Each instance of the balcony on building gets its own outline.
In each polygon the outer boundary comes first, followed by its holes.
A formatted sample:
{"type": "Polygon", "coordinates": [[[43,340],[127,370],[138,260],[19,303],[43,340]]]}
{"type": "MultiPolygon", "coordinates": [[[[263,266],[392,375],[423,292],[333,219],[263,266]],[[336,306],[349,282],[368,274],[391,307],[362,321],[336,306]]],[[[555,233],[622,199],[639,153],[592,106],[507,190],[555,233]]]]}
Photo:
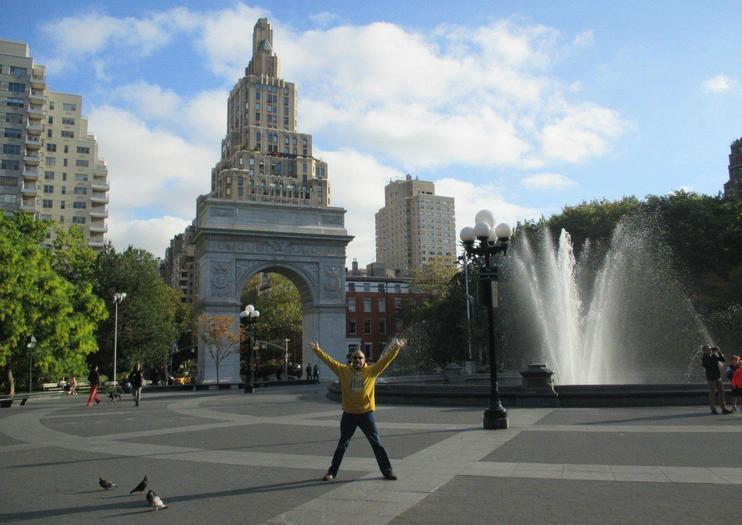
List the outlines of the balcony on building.
{"type": "Polygon", "coordinates": [[[108,212],[107,207],[103,206],[99,207],[94,207],[90,208],[90,212],[89,213],[91,218],[107,218],[108,216],[108,212]]]}
{"type": "Polygon", "coordinates": [[[24,140],[24,143],[27,149],[27,150],[32,149],[39,149],[41,146],[41,142],[39,139],[31,137],[32,136],[26,136],[24,140]]]}
{"type": "Polygon", "coordinates": [[[30,121],[31,120],[42,120],[44,117],[44,113],[43,109],[36,108],[31,106],[29,106],[27,110],[27,115],[30,121]]]}
{"type": "Polygon", "coordinates": [[[33,91],[28,95],[28,99],[31,105],[43,105],[45,102],[45,98],[42,92],[38,93],[33,91]]]}
{"type": "Polygon", "coordinates": [[[29,181],[35,181],[39,180],[40,175],[40,171],[36,168],[24,168],[23,172],[22,172],[24,180],[29,181]]]}
{"type": "Polygon", "coordinates": [[[43,130],[42,125],[38,123],[34,123],[29,121],[26,126],[27,134],[32,135],[39,135],[41,134],[43,130]]]}
{"type": "Polygon", "coordinates": [[[95,178],[91,185],[92,190],[97,191],[109,191],[110,187],[108,183],[106,182],[96,181],[95,178]]]}
{"type": "Polygon", "coordinates": [[[25,197],[35,197],[38,193],[38,189],[35,184],[31,184],[25,185],[22,189],[22,195],[25,197]]]}
{"type": "Polygon", "coordinates": [[[35,89],[44,89],[46,86],[46,80],[43,75],[38,74],[34,72],[31,76],[30,81],[31,86],[35,89]]]}
{"type": "Polygon", "coordinates": [[[37,211],[35,199],[31,199],[31,200],[24,201],[21,205],[21,210],[28,213],[34,213],[37,211]]]}
{"type": "Polygon", "coordinates": [[[90,240],[89,238],[88,244],[90,247],[97,248],[103,248],[105,245],[105,240],[104,240],[102,235],[91,235],[90,240]]]}
{"type": "Polygon", "coordinates": [[[95,163],[94,170],[94,176],[107,175],[107,168],[104,162],[99,161],[95,163]]]}
{"type": "Polygon", "coordinates": [[[28,154],[24,156],[24,161],[27,166],[38,166],[40,162],[40,157],[37,155],[34,155],[28,154]]]}
{"type": "Polygon", "coordinates": [[[100,223],[101,224],[93,223],[89,226],[89,231],[92,233],[107,233],[108,230],[107,225],[100,223]]]}
{"type": "Polygon", "coordinates": [[[109,200],[108,196],[104,195],[92,195],[91,198],[91,202],[93,203],[104,204],[108,204],[109,200]]]}

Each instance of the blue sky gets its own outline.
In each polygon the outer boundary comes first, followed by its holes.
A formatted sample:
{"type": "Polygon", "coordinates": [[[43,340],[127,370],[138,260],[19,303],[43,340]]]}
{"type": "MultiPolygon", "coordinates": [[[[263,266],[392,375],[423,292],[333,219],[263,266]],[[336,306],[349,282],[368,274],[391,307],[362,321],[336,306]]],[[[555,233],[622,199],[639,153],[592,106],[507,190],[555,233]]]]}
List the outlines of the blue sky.
{"type": "Polygon", "coordinates": [[[374,259],[373,214],[383,203],[383,187],[387,180],[409,173],[436,182],[437,193],[456,197],[457,229],[469,224],[478,208],[491,208],[499,220],[513,221],[547,215],[585,200],[668,193],[681,188],[716,195],[727,178],[728,143],[742,135],[742,11],[735,2],[600,2],[286,1],[278,3],[217,2],[4,1],[1,38],[27,42],[35,62],[47,65],[50,89],[83,95],[85,112],[108,165],[111,184],[109,233],[117,249],[133,243],[161,256],[170,238],[194,218],[196,196],[209,191],[211,168],[219,158],[219,143],[225,131],[227,93],[249,62],[252,28],[258,16],[268,16],[274,28],[274,47],[281,60],[282,77],[299,85],[299,130],[314,134],[315,154],[329,162],[332,204],[348,208],[346,226],[355,238],[347,253],[364,265],[374,259]]]}

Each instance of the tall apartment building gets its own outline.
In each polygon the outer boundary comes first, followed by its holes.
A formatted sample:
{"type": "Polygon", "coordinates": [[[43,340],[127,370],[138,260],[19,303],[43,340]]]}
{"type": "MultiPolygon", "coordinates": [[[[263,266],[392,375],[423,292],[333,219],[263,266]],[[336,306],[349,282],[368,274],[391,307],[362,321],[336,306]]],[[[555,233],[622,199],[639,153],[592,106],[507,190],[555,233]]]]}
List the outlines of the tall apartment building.
{"type": "Polygon", "coordinates": [[[160,266],[160,271],[162,278],[173,287],[181,291],[181,301],[184,303],[192,303],[195,291],[195,246],[193,243],[193,235],[196,228],[192,225],[186,228],[185,232],[177,235],[170,241],[170,246],[166,249],[165,257],[160,266]]]}
{"type": "Polygon", "coordinates": [[[742,138],[739,138],[730,145],[729,165],[728,167],[729,179],[724,185],[724,194],[728,197],[742,198],[742,138]]]}
{"type": "Polygon", "coordinates": [[[402,275],[409,275],[414,271],[422,269],[424,265],[437,259],[454,262],[456,254],[456,245],[454,211],[454,201],[452,197],[436,196],[433,182],[417,180],[408,175],[404,180],[392,181],[385,187],[385,206],[376,213],[376,261],[402,275]]]}
{"type": "Polygon", "coordinates": [[[40,219],[50,220],[68,226],[76,223],[83,229],[90,245],[96,248],[103,247],[106,227],[108,195],[107,169],[104,161],[98,158],[97,143],[94,136],[88,132],[87,123],[81,112],[82,100],[81,96],[50,92],[47,87],[44,66],[35,64],[26,44],[0,40],[0,121],[5,125],[0,140],[0,207],[6,214],[20,209],[40,219]]]}
{"type": "Polygon", "coordinates": [[[326,163],[312,156],[312,135],[297,131],[297,87],[292,83],[280,78],[279,60],[273,49],[273,37],[271,25],[266,18],[260,18],[254,27],[252,51],[253,55],[243,77],[239,80],[231,91],[228,100],[227,133],[222,142],[221,159],[212,171],[212,195],[219,198],[305,206],[329,207],[329,188],[326,163]]]}

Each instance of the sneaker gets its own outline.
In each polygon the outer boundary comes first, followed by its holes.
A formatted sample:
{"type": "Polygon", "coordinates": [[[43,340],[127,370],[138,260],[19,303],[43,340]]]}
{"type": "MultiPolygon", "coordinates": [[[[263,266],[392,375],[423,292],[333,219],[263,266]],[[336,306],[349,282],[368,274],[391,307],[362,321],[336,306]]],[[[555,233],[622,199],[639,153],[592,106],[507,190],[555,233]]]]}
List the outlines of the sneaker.
{"type": "Polygon", "coordinates": [[[719,413],[716,408],[711,408],[711,413],[714,414],[718,415],[719,413]]]}
{"type": "Polygon", "coordinates": [[[392,472],[390,472],[383,475],[385,480],[396,480],[399,478],[392,472]]]}
{"type": "Polygon", "coordinates": [[[334,479],[334,477],[332,474],[328,473],[324,475],[322,479],[324,481],[330,481],[334,479]]]}

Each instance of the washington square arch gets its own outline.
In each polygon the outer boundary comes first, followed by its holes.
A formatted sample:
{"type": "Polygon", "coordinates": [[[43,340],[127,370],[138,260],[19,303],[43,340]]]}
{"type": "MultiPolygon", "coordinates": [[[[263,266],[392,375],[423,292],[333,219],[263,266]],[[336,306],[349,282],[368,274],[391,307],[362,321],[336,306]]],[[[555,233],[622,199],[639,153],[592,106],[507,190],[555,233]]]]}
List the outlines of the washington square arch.
{"type": "MultiPolygon", "coordinates": [[[[166,265],[171,273],[171,281],[179,281],[193,268],[190,287],[185,296],[196,303],[198,314],[204,316],[228,316],[233,318],[232,331],[238,335],[241,291],[250,277],[261,272],[278,273],[288,278],[299,291],[303,307],[302,362],[308,362],[307,347],[310,340],[319,340],[335,358],[343,359],[346,351],[345,259],[347,244],[352,240],[344,226],[344,209],[330,206],[330,189],[327,164],[313,155],[311,135],[297,130],[296,84],[280,78],[278,57],[274,51],[272,27],[266,18],[260,18],[253,28],[252,56],[243,76],[230,91],[227,103],[226,133],[221,145],[221,158],[211,171],[211,191],[197,199],[195,223],[171,243],[171,253],[176,239],[182,256],[166,255],[166,265]]],[[[217,372],[214,359],[200,334],[198,340],[198,381],[203,383],[217,382],[217,372]]],[[[234,351],[219,362],[219,382],[240,383],[240,353],[234,351]]]]}

